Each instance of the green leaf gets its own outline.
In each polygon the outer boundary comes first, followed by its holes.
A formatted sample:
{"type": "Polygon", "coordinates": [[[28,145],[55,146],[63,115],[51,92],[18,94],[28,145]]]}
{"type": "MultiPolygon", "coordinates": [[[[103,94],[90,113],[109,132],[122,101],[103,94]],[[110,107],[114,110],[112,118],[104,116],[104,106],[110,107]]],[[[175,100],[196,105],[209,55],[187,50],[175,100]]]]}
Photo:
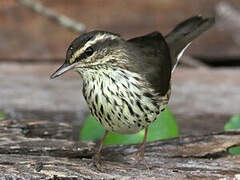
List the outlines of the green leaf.
{"type": "Polygon", "coordinates": [[[239,146],[237,147],[232,147],[229,149],[229,153],[232,155],[240,155],[240,147],[239,146]]]}
{"type": "Polygon", "coordinates": [[[176,122],[175,118],[169,109],[166,109],[166,110],[162,112],[156,120],[156,121],[152,123],[149,127],[149,134],[147,140],[148,141],[153,141],[161,139],[165,139],[169,138],[178,137],[179,135],[179,131],[178,126],[176,122]]]}
{"type": "Polygon", "coordinates": [[[0,120],[2,120],[6,119],[6,115],[2,112],[0,110],[0,120]]]}
{"type": "Polygon", "coordinates": [[[93,141],[98,139],[102,139],[101,138],[104,134],[105,130],[99,122],[91,115],[90,114],[87,118],[87,119],[84,124],[80,132],[80,140],[85,141],[91,141],[91,140],[93,141]]]}
{"type": "Polygon", "coordinates": [[[225,124],[224,129],[226,131],[240,129],[240,115],[235,115],[225,124]]]}
{"type": "MultiPolygon", "coordinates": [[[[157,119],[149,126],[149,130],[148,134],[147,141],[152,141],[162,139],[171,138],[179,136],[179,132],[177,124],[175,119],[173,115],[170,111],[171,110],[166,109],[165,111],[161,113],[157,119]]],[[[104,128],[97,122],[93,116],[89,116],[85,122],[82,129],[80,133],[80,140],[86,140],[86,141],[90,140],[94,141],[95,140],[101,139],[104,134],[104,128]]],[[[143,139],[144,135],[144,129],[136,134],[127,135],[123,135],[117,134],[110,132],[106,138],[104,145],[117,144],[124,144],[141,143],[143,139]]]]}
{"type": "MultiPolygon", "coordinates": [[[[240,129],[240,115],[235,115],[225,124],[224,129],[226,131],[228,131],[240,129]]],[[[233,147],[229,149],[229,153],[232,155],[240,155],[240,146],[236,147],[233,147]]]]}

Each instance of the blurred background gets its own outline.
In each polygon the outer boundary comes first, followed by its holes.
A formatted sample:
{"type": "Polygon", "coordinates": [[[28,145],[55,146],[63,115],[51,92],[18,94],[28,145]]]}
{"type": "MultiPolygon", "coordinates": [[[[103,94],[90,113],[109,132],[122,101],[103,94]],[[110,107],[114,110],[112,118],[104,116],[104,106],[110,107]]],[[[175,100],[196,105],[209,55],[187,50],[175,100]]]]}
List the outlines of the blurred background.
{"type": "Polygon", "coordinates": [[[82,0],[1,0],[0,5],[0,110],[6,113],[10,119],[18,121],[38,121],[63,122],[74,126],[73,138],[77,139],[81,124],[89,112],[81,91],[82,84],[79,76],[74,71],[54,80],[49,79],[50,74],[64,61],[66,50],[71,41],[79,35],[81,31],[88,31],[98,29],[120,33],[125,39],[158,30],[165,34],[180,22],[194,15],[216,16],[216,26],[194,41],[185,53],[180,65],[173,75],[173,93],[169,107],[174,114],[179,125],[181,134],[201,134],[223,130],[224,125],[232,115],[240,114],[240,93],[239,89],[240,85],[240,0],[221,1],[217,0],[203,0],[199,1],[185,0],[150,0],[126,1],[96,0],[92,1],[82,0]],[[79,27],[78,32],[60,25],[55,15],[69,18],[79,27]],[[42,3],[37,5],[33,3],[42,3]]]}

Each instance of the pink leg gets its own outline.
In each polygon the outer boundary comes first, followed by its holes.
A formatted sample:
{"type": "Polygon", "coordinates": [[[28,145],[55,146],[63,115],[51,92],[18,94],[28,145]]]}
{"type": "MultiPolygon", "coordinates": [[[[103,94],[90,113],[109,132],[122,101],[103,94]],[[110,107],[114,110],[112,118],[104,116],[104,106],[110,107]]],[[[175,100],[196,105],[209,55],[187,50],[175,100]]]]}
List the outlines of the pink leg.
{"type": "Polygon", "coordinates": [[[144,154],[145,148],[147,137],[148,132],[148,128],[149,127],[145,128],[145,132],[143,141],[141,145],[139,147],[138,151],[136,155],[137,155],[137,158],[139,161],[144,159],[144,154]]]}
{"type": "Polygon", "coordinates": [[[97,151],[95,155],[93,157],[93,162],[95,166],[99,169],[100,169],[100,164],[99,164],[101,160],[101,151],[105,140],[107,135],[109,132],[110,131],[106,130],[104,135],[101,141],[97,151]]]}

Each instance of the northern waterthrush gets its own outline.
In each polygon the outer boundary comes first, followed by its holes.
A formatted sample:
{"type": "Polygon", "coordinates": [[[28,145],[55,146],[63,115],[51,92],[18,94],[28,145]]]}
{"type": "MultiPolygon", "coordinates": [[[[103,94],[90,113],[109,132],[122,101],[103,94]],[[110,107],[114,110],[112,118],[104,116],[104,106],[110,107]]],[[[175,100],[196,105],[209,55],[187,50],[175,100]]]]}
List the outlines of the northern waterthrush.
{"type": "Polygon", "coordinates": [[[100,158],[100,153],[105,137],[109,131],[121,134],[129,134],[136,133],[145,128],[145,134],[143,142],[140,146],[138,153],[139,157],[143,157],[145,144],[148,130],[148,127],[166,107],[169,101],[171,90],[171,74],[181,56],[192,40],[211,27],[214,23],[214,18],[203,18],[199,16],[195,16],[181,23],[165,36],[158,32],[154,32],[143,36],[127,40],[116,34],[110,32],[100,31],[94,31],[83,34],[74,40],[69,47],[66,54],[66,59],[64,63],[56,72],[51,75],[52,79],[71,69],[75,69],[81,76],[83,80],[83,94],[87,102],[92,115],[107,129],[94,159],[96,164],[100,158]]]}

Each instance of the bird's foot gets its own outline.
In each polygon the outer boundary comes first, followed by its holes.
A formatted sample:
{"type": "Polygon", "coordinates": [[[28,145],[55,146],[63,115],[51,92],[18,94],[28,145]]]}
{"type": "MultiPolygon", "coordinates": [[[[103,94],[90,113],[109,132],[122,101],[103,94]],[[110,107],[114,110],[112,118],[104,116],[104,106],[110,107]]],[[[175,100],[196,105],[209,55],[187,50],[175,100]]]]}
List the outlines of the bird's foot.
{"type": "Polygon", "coordinates": [[[134,159],[138,162],[140,162],[144,160],[144,152],[145,146],[141,145],[138,150],[138,151],[133,154],[134,159]]]}
{"type": "Polygon", "coordinates": [[[96,153],[92,158],[92,162],[95,167],[100,171],[103,171],[102,165],[101,154],[100,153],[96,153]]]}
{"type": "Polygon", "coordinates": [[[144,157],[145,144],[144,146],[143,144],[141,145],[140,146],[137,152],[136,152],[131,155],[131,159],[135,160],[134,161],[132,165],[135,166],[141,164],[139,163],[143,163],[149,171],[149,169],[150,169],[144,157]]]}

